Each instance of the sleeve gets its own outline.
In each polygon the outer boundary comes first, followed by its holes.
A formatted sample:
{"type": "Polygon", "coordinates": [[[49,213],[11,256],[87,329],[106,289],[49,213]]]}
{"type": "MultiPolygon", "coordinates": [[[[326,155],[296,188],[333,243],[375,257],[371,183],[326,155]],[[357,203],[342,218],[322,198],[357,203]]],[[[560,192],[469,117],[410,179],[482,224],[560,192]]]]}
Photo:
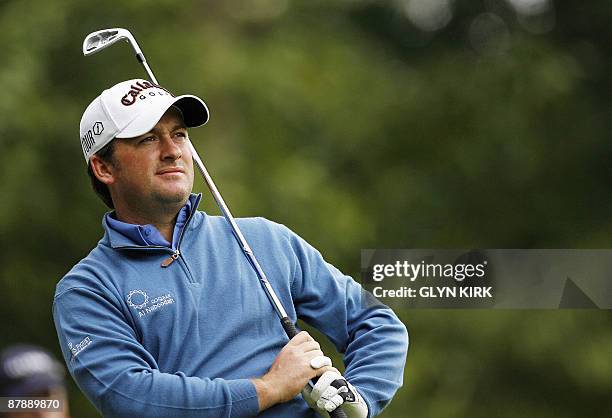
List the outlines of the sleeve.
{"type": "Polygon", "coordinates": [[[396,392],[402,385],[408,347],[408,334],[405,326],[390,308],[379,302],[358,283],[324,260],[319,252],[300,237],[287,229],[296,258],[296,266],[291,291],[298,317],[324,333],[344,355],[345,370],[344,377],[354,385],[367,403],[370,417],[378,415],[390,401],[396,392]]]}
{"type": "Polygon", "coordinates": [[[70,373],[79,387],[104,417],[168,417],[172,416],[191,417],[251,417],[258,413],[258,400],[254,385],[247,379],[230,380],[193,377],[180,372],[172,374],[161,372],[152,356],[139,342],[135,331],[128,323],[120,308],[107,296],[88,288],[73,288],[56,296],[53,305],[53,316],[63,355],[70,373]]]}

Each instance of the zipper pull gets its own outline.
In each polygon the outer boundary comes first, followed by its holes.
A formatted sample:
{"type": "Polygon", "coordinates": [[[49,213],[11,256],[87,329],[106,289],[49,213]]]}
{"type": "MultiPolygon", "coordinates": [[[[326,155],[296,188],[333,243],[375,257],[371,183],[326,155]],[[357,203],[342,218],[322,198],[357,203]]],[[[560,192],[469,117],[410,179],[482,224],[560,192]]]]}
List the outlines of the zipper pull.
{"type": "Polygon", "coordinates": [[[161,263],[161,267],[165,268],[167,267],[175,261],[179,257],[180,253],[181,252],[177,249],[171,256],[166,259],[161,263]]]}

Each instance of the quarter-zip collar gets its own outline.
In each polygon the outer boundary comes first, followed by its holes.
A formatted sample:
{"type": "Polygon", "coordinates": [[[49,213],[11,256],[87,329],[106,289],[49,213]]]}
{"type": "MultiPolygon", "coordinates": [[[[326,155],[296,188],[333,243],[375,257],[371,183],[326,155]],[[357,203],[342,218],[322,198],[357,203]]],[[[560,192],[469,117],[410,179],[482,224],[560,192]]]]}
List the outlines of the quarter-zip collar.
{"type": "Polygon", "coordinates": [[[189,202],[185,205],[190,206],[187,218],[182,226],[177,224],[173,233],[176,241],[175,249],[165,245],[152,245],[143,237],[136,237],[139,239],[134,239],[128,235],[137,235],[142,231],[155,227],[151,225],[142,226],[134,225],[136,234],[125,234],[113,227],[113,220],[109,221],[112,212],[106,213],[103,218],[102,225],[105,231],[105,236],[102,241],[107,241],[109,246],[115,249],[124,249],[131,248],[135,249],[146,248],[154,248],[172,250],[177,250],[190,221],[196,212],[200,201],[203,195],[192,193],[189,197],[189,202]],[[178,225],[179,230],[175,229],[178,225]]]}

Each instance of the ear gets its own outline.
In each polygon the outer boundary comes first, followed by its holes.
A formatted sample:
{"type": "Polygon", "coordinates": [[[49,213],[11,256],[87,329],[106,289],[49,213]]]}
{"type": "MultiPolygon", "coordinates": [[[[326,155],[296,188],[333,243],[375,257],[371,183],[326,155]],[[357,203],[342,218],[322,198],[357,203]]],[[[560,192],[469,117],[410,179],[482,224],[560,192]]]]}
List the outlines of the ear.
{"type": "Polygon", "coordinates": [[[115,179],[114,174],[116,172],[116,168],[112,164],[108,162],[103,160],[94,154],[90,159],[90,163],[92,170],[97,179],[101,182],[107,185],[114,183],[115,179]]]}

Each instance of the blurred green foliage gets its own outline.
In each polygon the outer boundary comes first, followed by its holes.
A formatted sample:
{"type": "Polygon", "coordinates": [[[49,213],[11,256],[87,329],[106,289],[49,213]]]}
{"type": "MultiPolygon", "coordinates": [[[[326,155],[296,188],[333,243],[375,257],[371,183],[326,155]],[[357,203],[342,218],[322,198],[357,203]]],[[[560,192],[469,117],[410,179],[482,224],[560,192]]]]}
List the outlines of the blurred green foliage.
{"type": "MultiPolygon", "coordinates": [[[[338,0],[156,1],[106,2],[7,0],[0,2],[2,61],[0,68],[0,239],[1,345],[21,341],[41,344],[60,354],[50,314],[54,286],[58,279],[93,247],[101,235],[100,217],[106,209],[90,189],[78,137],[78,125],[83,109],[103,89],[123,79],[145,76],[125,44],[86,59],[80,53],[85,34],[106,27],[127,27],[135,34],[160,82],[177,93],[190,92],[205,98],[211,109],[211,122],[190,134],[236,216],[263,216],[288,225],[322,251],[330,262],[358,279],[360,248],[606,248],[612,231],[611,108],[612,5],[608,2],[492,1],[399,0],[393,1],[338,0]]],[[[612,384],[612,318],[609,311],[418,311],[397,312],[410,329],[411,345],[403,386],[383,417],[609,417],[612,407],[609,395],[612,384]]],[[[71,394],[73,417],[93,416],[95,412],[73,384],[71,394]]],[[[202,182],[195,187],[206,194],[203,209],[218,213],[202,182]]]]}

